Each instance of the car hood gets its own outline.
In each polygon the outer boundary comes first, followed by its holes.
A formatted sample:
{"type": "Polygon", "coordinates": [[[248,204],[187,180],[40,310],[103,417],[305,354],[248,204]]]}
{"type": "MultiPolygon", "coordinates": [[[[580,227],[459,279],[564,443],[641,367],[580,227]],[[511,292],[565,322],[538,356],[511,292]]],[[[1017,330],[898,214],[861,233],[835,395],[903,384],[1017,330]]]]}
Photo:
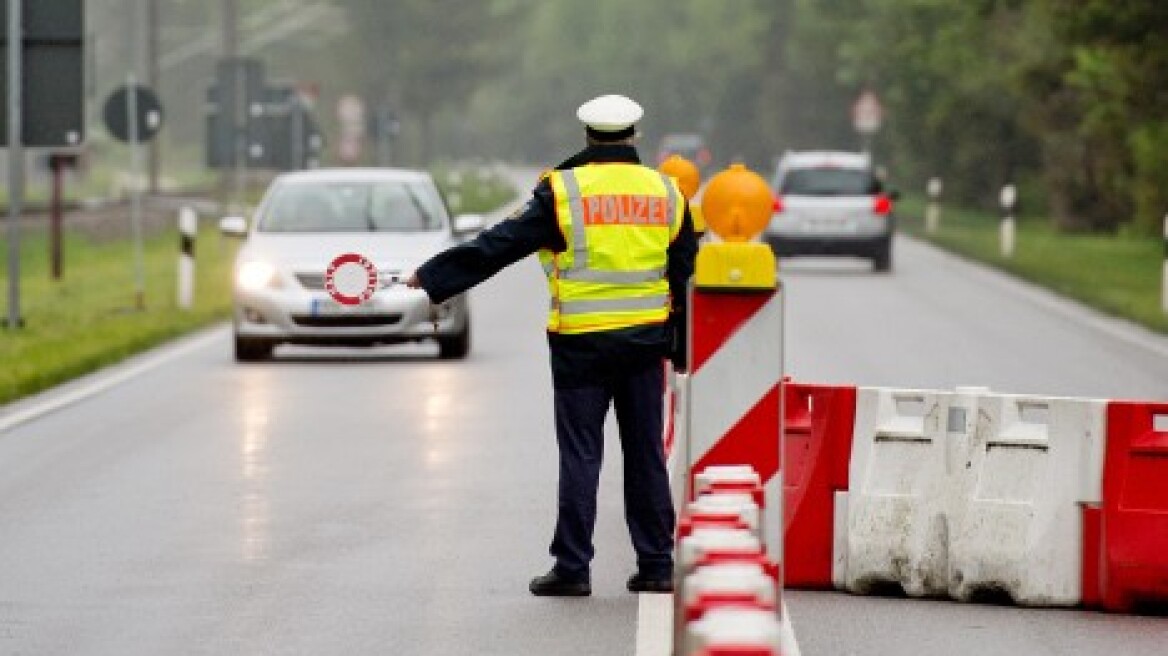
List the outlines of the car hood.
{"type": "Polygon", "coordinates": [[[240,260],[264,260],[288,270],[323,272],[334,258],[345,253],[355,253],[365,256],[380,270],[408,271],[416,267],[434,255],[455,243],[450,234],[445,231],[411,233],[317,233],[301,234],[252,232],[240,253],[240,260]]]}

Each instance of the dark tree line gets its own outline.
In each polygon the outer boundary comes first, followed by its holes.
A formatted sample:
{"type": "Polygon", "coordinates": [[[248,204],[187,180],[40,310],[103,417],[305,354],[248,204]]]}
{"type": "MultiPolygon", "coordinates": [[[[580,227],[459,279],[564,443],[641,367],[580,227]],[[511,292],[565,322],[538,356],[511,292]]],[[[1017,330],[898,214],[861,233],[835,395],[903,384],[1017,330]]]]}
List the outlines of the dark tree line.
{"type": "Polygon", "coordinates": [[[850,107],[861,90],[873,89],[885,104],[885,123],[872,148],[902,190],[919,192],[928,176],[943,176],[950,200],[990,206],[1004,181],[1020,184],[1027,213],[1047,212],[1059,225],[1071,229],[1114,230],[1128,223],[1147,233],[1156,230],[1168,208],[1168,6],[1163,0],[381,0],[331,0],[349,17],[349,33],[312,57],[283,60],[278,66],[294,73],[298,66],[321,81],[325,96],[356,90],[372,102],[393,104],[403,121],[396,152],[402,163],[425,164],[436,158],[475,156],[551,163],[581,143],[572,114],[579,103],[598,93],[622,92],[636,97],[647,108],[642,150],[651,156],[662,133],[690,131],[705,134],[721,164],[737,158],[765,171],[785,148],[858,148],[861,143],[851,128],[850,107]]]}

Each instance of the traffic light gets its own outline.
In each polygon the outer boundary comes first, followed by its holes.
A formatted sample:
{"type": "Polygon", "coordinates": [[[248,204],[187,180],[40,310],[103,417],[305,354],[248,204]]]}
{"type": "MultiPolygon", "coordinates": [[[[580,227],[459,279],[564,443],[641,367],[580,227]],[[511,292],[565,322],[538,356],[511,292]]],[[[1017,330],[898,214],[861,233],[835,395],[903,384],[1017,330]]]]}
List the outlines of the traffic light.
{"type": "Polygon", "coordinates": [[[319,164],[323,140],[319,129],[312,117],[307,103],[294,88],[285,86],[267,86],[262,63],[252,59],[223,60],[219,63],[216,84],[207,90],[207,129],[206,152],[207,166],[211,168],[233,168],[238,163],[252,169],[292,170],[313,167],[319,164]]]}
{"type": "Polygon", "coordinates": [[[295,170],[319,166],[320,154],[323,143],[317,124],[313,119],[307,105],[294,87],[269,87],[264,90],[262,102],[254,102],[249,107],[247,134],[248,142],[248,168],[261,168],[277,170],[295,170]]]}
{"type": "Polygon", "coordinates": [[[216,68],[216,84],[208,90],[206,111],[207,121],[207,140],[206,144],[207,164],[209,168],[233,168],[239,158],[246,157],[246,135],[248,107],[253,101],[261,98],[264,88],[264,65],[257,60],[248,58],[221,59],[216,68]]]}

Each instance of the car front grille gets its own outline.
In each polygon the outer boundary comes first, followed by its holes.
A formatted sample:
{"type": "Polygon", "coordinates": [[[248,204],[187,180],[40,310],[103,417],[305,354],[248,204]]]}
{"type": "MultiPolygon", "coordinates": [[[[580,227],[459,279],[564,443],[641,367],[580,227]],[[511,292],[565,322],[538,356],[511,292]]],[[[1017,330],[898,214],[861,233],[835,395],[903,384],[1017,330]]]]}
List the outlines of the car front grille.
{"type": "MultiPolygon", "coordinates": [[[[301,272],[295,274],[296,279],[302,287],[309,290],[320,291],[325,289],[325,275],[322,273],[311,273],[301,272]]],[[[378,288],[383,289],[387,288],[402,280],[401,271],[393,270],[385,270],[378,273],[378,288]]]]}
{"type": "Polygon", "coordinates": [[[318,328],[349,328],[390,326],[400,323],[402,319],[402,313],[392,313],[388,314],[356,314],[348,315],[344,314],[334,315],[292,315],[291,320],[299,326],[318,328]]]}

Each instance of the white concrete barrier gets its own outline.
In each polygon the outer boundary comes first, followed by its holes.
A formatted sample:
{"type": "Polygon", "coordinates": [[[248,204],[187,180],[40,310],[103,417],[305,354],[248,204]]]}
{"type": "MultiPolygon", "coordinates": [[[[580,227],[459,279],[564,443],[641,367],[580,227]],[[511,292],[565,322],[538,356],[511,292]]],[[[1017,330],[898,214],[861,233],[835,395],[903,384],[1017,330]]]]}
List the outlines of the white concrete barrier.
{"type": "Polygon", "coordinates": [[[849,491],[839,504],[846,508],[846,537],[837,558],[836,583],[849,590],[865,594],[887,583],[899,584],[910,596],[944,595],[947,591],[947,559],[948,527],[945,513],[947,489],[947,455],[944,441],[945,423],[953,394],[923,390],[897,390],[881,388],[859,388],[858,392],[852,455],[849,467],[849,491]]]}
{"type": "Polygon", "coordinates": [[[1007,594],[1016,604],[1032,606],[1073,606],[1081,602],[1083,537],[1081,503],[1100,503],[1101,495],[1106,402],[1097,400],[986,394],[977,399],[978,412],[964,468],[967,475],[953,482],[961,487],[960,498],[950,512],[950,595],[965,601],[980,594],[1007,594]]]}
{"type": "Polygon", "coordinates": [[[836,496],[837,525],[834,548],[833,581],[837,587],[860,593],[872,592],[887,584],[898,584],[909,596],[950,596],[959,600],[1006,595],[1016,604],[1036,606],[1074,606],[1082,600],[1083,531],[1081,505],[1101,501],[1106,406],[1105,401],[996,394],[985,388],[968,388],[951,392],[865,388],[858,390],[849,490],[836,496]]]}

